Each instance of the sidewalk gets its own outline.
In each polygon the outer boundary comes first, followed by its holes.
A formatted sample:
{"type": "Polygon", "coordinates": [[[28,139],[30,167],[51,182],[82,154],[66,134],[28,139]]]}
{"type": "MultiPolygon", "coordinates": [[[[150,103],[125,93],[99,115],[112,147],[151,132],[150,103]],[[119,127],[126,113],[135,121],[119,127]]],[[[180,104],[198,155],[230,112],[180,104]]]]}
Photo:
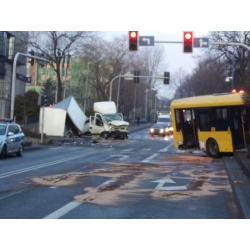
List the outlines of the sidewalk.
{"type": "Polygon", "coordinates": [[[224,157],[223,159],[225,163],[226,167],[230,180],[237,203],[243,218],[248,219],[250,219],[250,180],[249,175],[250,159],[247,159],[247,153],[237,152],[231,157],[224,157]]]}

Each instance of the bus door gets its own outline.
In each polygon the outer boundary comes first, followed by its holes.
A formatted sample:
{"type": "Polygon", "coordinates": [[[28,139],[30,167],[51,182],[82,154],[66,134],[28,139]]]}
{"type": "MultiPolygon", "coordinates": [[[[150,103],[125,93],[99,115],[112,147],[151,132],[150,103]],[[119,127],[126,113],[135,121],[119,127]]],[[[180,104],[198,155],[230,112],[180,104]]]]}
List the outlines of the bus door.
{"type": "Polygon", "coordinates": [[[184,110],[183,111],[183,145],[184,149],[192,147],[198,147],[197,133],[197,129],[195,119],[195,114],[194,109],[186,109],[184,110]]]}
{"type": "Polygon", "coordinates": [[[245,136],[247,131],[245,131],[246,129],[245,130],[244,116],[246,111],[244,107],[231,107],[231,130],[233,142],[233,145],[234,149],[240,149],[246,147],[246,140],[245,136]]]}

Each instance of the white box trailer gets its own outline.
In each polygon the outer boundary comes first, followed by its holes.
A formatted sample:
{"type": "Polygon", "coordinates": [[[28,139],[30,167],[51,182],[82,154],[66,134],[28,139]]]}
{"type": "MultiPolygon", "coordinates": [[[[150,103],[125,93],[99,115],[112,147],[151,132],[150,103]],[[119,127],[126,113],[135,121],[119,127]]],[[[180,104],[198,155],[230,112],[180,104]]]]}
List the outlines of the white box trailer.
{"type": "Polygon", "coordinates": [[[88,131],[89,127],[85,125],[87,119],[85,115],[75,100],[73,96],[69,96],[69,97],[54,105],[50,107],[41,107],[40,109],[39,126],[39,130],[41,134],[43,130],[43,133],[49,136],[58,136],[62,137],[67,136],[70,134],[77,135],[83,134],[88,131]]]}

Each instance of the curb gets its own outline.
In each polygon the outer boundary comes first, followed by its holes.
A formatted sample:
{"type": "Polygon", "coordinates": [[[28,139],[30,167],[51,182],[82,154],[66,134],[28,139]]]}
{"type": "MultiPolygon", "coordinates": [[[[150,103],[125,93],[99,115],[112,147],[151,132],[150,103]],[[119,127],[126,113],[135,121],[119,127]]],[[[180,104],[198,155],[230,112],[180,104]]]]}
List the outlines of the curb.
{"type": "Polygon", "coordinates": [[[229,178],[230,182],[234,195],[236,201],[239,209],[243,218],[246,219],[250,219],[250,197],[249,193],[250,187],[250,183],[249,179],[244,173],[241,168],[240,164],[239,164],[237,159],[234,157],[227,158],[223,157],[223,161],[224,161],[229,178]]]}

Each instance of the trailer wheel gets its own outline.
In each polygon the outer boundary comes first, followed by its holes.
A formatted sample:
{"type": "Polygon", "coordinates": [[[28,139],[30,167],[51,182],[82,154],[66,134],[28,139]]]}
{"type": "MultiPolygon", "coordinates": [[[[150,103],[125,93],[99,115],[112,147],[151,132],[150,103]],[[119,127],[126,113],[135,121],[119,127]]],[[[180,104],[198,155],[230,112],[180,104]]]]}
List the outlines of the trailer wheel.
{"type": "Polygon", "coordinates": [[[210,139],[207,141],[206,150],[207,154],[212,157],[217,158],[221,155],[220,154],[219,148],[217,143],[214,139],[210,139]]]}

